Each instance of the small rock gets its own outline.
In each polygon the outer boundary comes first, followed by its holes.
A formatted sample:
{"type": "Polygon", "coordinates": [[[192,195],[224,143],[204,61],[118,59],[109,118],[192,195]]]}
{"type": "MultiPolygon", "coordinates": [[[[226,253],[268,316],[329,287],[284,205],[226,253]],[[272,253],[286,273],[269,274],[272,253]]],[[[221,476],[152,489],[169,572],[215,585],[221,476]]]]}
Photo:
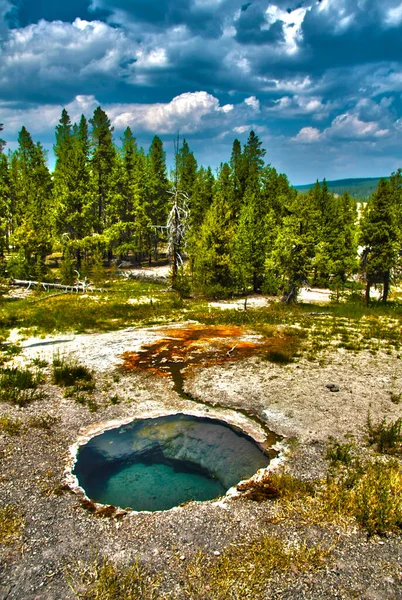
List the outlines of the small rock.
{"type": "Polygon", "coordinates": [[[326,383],[326,388],[328,389],[332,392],[338,392],[340,388],[339,387],[338,385],[331,383],[327,384],[326,383]]]}
{"type": "Polygon", "coordinates": [[[185,559],[185,555],[181,555],[180,558],[180,560],[184,561],[185,559]]]}
{"type": "Polygon", "coordinates": [[[220,556],[220,552],[218,551],[214,551],[214,555],[216,556],[220,556]]]}

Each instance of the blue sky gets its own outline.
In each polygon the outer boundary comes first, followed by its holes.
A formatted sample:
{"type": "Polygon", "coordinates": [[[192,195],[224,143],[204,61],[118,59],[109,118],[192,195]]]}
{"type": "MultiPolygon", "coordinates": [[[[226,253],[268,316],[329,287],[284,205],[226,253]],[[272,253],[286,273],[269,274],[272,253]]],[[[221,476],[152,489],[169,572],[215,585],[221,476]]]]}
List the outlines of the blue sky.
{"type": "Polygon", "coordinates": [[[188,141],[199,163],[215,167],[229,158],[234,137],[244,142],[253,127],[267,151],[266,159],[295,184],[322,179],[387,175],[402,165],[402,0],[201,0],[71,0],[57,3],[52,0],[0,0],[0,122],[4,122],[3,136],[11,149],[15,148],[18,132],[23,125],[51,152],[54,130],[64,106],[74,121],[83,113],[89,117],[100,104],[112,120],[117,140],[128,124],[146,150],[154,134],[160,135],[170,157],[177,132],[188,141]]]}

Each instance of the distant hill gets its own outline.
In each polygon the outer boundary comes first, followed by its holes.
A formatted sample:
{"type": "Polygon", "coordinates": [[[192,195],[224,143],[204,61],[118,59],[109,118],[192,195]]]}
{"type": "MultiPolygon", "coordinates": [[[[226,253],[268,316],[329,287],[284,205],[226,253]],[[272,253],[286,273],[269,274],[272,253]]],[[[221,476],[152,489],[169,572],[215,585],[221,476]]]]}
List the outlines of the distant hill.
{"type": "MultiPolygon", "coordinates": [[[[342,179],[330,181],[327,181],[328,188],[333,193],[341,195],[346,192],[347,192],[353,197],[360,199],[368,199],[376,189],[381,177],[376,177],[374,178],[358,178],[342,179]]],[[[292,186],[298,191],[305,192],[314,187],[315,183],[308,184],[297,186],[292,186]]],[[[387,176],[385,179],[389,179],[387,176]]]]}

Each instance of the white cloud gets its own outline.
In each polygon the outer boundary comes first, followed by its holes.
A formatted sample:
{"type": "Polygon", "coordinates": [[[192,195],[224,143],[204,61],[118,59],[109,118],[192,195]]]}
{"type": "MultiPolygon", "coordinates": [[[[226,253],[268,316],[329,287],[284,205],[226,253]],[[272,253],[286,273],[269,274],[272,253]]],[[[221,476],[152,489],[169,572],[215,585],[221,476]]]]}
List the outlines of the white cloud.
{"type": "Polygon", "coordinates": [[[302,128],[295,137],[291,138],[293,141],[301,143],[313,143],[318,141],[321,139],[322,135],[319,129],[309,126],[302,128]]]}
{"type": "Polygon", "coordinates": [[[283,10],[274,4],[270,4],[266,10],[266,18],[269,25],[271,25],[278,21],[282,21],[284,34],[284,44],[285,52],[290,55],[294,54],[298,51],[299,45],[302,40],[302,35],[301,26],[305,17],[306,13],[308,9],[301,7],[291,11],[283,10]]]}
{"type": "Polygon", "coordinates": [[[168,103],[144,104],[114,105],[106,105],[105,109],[116,128],[124,128],[128,126],[161,133],[173,133],[179,130],[183,133],[190,133],[206,127],[206,119],[229,113],[233,110],[230,105],[220,106],[218,99],[205,91],[191,92],[187,92],[174,98],[168,103]]]}
{"type": "Polygon", "coordinates": [[[395,27],[399,26],[402,22],[402,3],[397,6],[392,8],[390,8],[386,11],[385,18],[385,22],[390,26],[395,27]]]}
{"type": "Polygon", "coordinates": [[[249,106],[255,110],[255,111],[259,111],[260,109],[260,103],[258,99],[254,96],[250,96],[244,100],[245,104],[249,106]]]}
{"type": "Polygon", "coordinates": [[[153,48],[147,51],[147,50],[141,48],[137,53],[137,66],[146,68],[151,67],[165,67],[168,63],[168,59],[165,48],[153,48]]]}
{"type": "Polygon", "coordinates": [[[336,117],[332,122],[331,127],[325,130],[326,137],[327,136],[350,139],[355,138],[361,138],[382,137],[388,134],[389,130],[387,129],[382,129],[378,123],[374,121],[363,121],[355,114],[347,112],[336,117]]]}
{"type": "Polygon", "coordinates": [[[47,22],[43,20],[23,28],[9,30],[8,38],[2,45],[2,58],[0,66],[0,81],[3,86],[25,87],[26,84],[38,87],[60,82],[68,86],[76,85],[77,81],[87,81],[89,75],[98,75],[118,78],[124,69],[119,65],[125,60],[132,58],[136,48],[133,44],[129,44],[124,32],[99,21],[87,21],[77,18],[72,24],[59,21],[47,22]]]}
{"type": "Polygon", "coordinates": [[[233,131],[237,133],[242,134],[251,129],[251,126],[249,125],[243,125],[241,126],[237,126],[233,128],[233,131]]]}

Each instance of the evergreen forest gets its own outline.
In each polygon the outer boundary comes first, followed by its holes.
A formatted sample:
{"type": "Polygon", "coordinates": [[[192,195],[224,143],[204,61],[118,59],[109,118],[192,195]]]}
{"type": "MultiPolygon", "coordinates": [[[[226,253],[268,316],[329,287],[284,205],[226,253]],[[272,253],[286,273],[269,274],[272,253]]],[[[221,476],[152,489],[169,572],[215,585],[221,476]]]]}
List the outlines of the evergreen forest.
{"type": "Polygon", "coordinates": [[[175,140],[175,167],[168,173],[164,147],[160,138],[155,135],[147,152],[138,145],[134,134],[128,126],[119,142],[115,143],[111,121],[100,106],[88,122],[84,116],[74,124],[64,109],[55,132],[54,150],[56,161],[53,174],[48,170],[46,153],[40,142],[35,142],[25,127],[20,129],[17,150],[7,153],[5,141],[0,140],[0,277],[72,284],[78,274],[96,283],[102,280],[104,268],[127,261],[133,265],[151,265],[170,259],[172,286],[182,294],[199,293],[216,298],[251,292],[279,295],[287,302],[296,300],[299,288],[306,285],[329,287],[338,295],[355,284],[365,283],[367,302],[371,286],[380,285],[383,302],[387,300],[391,285],[398,280],[402,242],[402,169],[379,182],[369,202],[358,210],[356,200],[346,192],[341,195],[332,193],[325,181],[302,193],[293,188],[285,175],[277,172],[266,160],[266,151],[257,135],[251,130],[244,146],[235,138],[229,162],[222,163],[216,172],[199,165],[186,140],[175,140]]]}

